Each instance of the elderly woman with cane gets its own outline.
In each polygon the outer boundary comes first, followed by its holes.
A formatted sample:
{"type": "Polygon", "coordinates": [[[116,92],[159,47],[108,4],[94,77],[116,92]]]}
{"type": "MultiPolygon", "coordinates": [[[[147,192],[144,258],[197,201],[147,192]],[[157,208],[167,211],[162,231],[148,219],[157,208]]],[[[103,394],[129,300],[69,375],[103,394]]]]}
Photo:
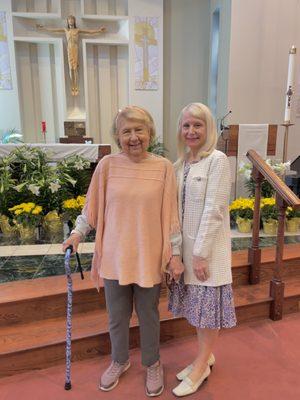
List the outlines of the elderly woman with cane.
{"type": "Polygon", "coordinates": [[[184,269],[180,257],[181,234],[178,218],[176,191],[176,180],[172,164],[167,160],[147,152],[150,142],[155,138],[155,129],[152,117],[145,109],[135,106],[128,106],[118,112],[113,123],[113,135],[120,149],[120,153],[107,156],[100,161],[93,175],[87,195],[87,200],[81,216],[77,219],[75,228],[62,247],[66,248],[72,244],[75,251],[79,243],[91,228],[96,228],[95,250],[91,275],[98,288],[100,284],[100,277],[104,280],[105,297],[109,318],[109,327],[112,350],[112,362],[100,378],[99,388],[104,391],[112,390],[118,383],[120,377],[130,366],[128,349],[129,345],[129,322],[132,314],[134,302],[139,321],[141,341],[142,363],[146,368],[146,395],[151,396],[159,396],[164,389],[163,370],[159,355],[159,338],[160,328],[158,307],[162,274],[168,268],[170,275],[177,281],[184,269]]]}
{"type": "Polygon", "coordinates": [[[198,339],[198,350],[192,363],[176,375],[181,382],[172,392],[179,397],[195,393],[210,374],[210,368],[216,362],[212,352],[221,328],[229,328],[235,326],[236,320],[233,300],[231,266],[231,243],[229,217],[229,203],[231,184],[229,163],[225,154],[215,149],[217,140],[217,133],[213,117],[208,107],[200,103],[191,103],[182,110],[179,117],[177,139],[179,154],[179,159],[175,165],[178,185],[179,211],[182,228],[182,238],[183,260],[185,266],[184,277],[178,283],[172,282],[170,287],[171,291],[169,309],[177,316],[185,317],[190,324],[196,328],[198,339]]]}

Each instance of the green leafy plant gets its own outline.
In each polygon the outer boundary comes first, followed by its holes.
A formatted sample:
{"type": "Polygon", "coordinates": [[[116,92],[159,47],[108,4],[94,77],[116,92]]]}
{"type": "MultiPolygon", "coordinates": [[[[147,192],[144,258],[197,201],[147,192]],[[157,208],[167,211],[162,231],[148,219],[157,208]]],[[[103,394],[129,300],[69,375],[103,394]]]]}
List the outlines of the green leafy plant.
{"type": "Polygon", "coordinates": [[[16,198],[15,193],[12,189],[16,183],[16,181],[13,177],[11,168],[7,159],[3,158],[4,159],[0,159],[0,214],[10,216],[10,214],[8,210],[12,205],[16,203],[16,198]]]}
{"type": "MultiPolygon", "coordinates": [[[[252,177],[252,163],[246,163],[242,162],[238,171],[245,179],[245,186],[250,196],[254,198],[255,192],[255,183],[252,177]]],[[[290,169],[290,161],[285,163],[279,162],[275,160],[267,159],[266,162],[273,170],[279,177],[283,177],[286,172],[290,169]]],[[[262,197],[267,198],[271,198],[274,194],[274,190],[267,180],[263,180],[261,184],[261,193],[262,197]]]]}
{"type": "Polygon", "coordinates": [[[237,198],[231,203],[229,207],[231,218],[235,220],[239,217],[239,218],[248,219],[253,219],[254,202],[254,198],[237,198]]]}
{"type": "Polygon", "coordinates": [[[152,153],[158,155],[165,157],[167,152],[168,152],[166,148],[165,148],[163,143],[161,142],[156,138],[155,138],[150,144],[147,150],[147,151],[152,153]]]}
{"type": "Polygon", "coordinates": [[[278,220],[278,210],[276,205],[275,198],[264,198],[261,200],[260,209],[260,213],[262,221],[266,221],[267,222],[270,220],[278,220]]]}
{"type": "Polygon", "coordinates": [[[290,220],[294,218],[300,218],[300,210],[297,210],[291,207],[287,207],[286,212],[286,217],[289,221],[290,220]]]}
{"type": "Polygon", "coordinates": [[[23,143],[22,137],[24,136],[15,128],[12,128],[2,134],[2,137],[1,141],[3,144],[14,143],[23,143]]]}
{"type": "Polygon", "coordinates": [[[73,225],[78,215],[80,215],[85,203],[86,197],[85,195],[80,195],[75,198],[73,198],[67,199],[63,201],[62,207],[64,214],[64,219],[67,220],[72,221],[73,225]]]}
{"type": "Polygon", "coordinates": [[[90,182],[92,173],[90,167],[90,161],[78,155],[74,155],[67,158],[57,164],[57,169],[58,173],[61,178],[66,180],[65,189],[68,196],[64,196],[64,200],[69,197],[81,195],[82,193],[86,193],[90,182]]]}
{"type": "Polygon", "coordinates": [[[50,155],[42,150],[34,147],[23,146],[16,149],[9,155],[13,172],[13,176],[18,183],[13,187],[19,194],[22,200],[37,202],[43,207],[43,212],[46,214],[51,211],[57,210],[60,214],[62,210],[62,201],[67,198],[76,195],[82,186],[87,187],[89,181],[90,175],[88,175],[87,180],[83,186],[82,181],[82,176],[85,168],[89,167],[89,161],[79,156],[72,156],[56,164],[50,162],[50,155]]]}

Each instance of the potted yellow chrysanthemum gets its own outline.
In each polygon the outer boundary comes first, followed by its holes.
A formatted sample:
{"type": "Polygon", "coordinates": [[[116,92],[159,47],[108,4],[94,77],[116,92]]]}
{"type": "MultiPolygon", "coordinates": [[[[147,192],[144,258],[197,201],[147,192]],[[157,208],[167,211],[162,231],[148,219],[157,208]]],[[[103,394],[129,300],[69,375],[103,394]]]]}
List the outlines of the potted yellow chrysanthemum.
{"type": "Polygon", "coordinates": [[[63,238],[63,221],[61,215],[59,215],[57,211],[53,210],[54,211],[50,211],[44,216],[42,226],[44,229],[46,239],[49,239],[51,242],[56,241],[61,241],[63,238]]]}
{"type": "Polygon", "coordinates": [[[78,215],[80,215],[85,203],[86,196],[82,195],[80,195],[75,198],[68,199],[64,201],[63,202],[62,208],[64,212],[64,217],[68,222],[70,228],[70,224],[73,227],[75,224],[76,219],[78,215]]]}
{"type": "Polygon", "coordinates": [[[32,202],[22,203],[13,207],[9,208],[9,210],[13,215],[13,219],[18,231],[20,235],[21,242],[34,242],[36,235],[36,226],[40,223],[41,217],[42,207],[32,202]]]}
{"type": "Polygon", "coordinates": [[[243,233],[247,233],[251,232],[253,220],[254,200],[253,198],[238,198],[230,204],[230,215],[235,221],[237,225],[238,231],[243,233]]]}
{"type": "Polygon", "coordinates": [[[276,204],[275,198],[271,197],[267,198],[265,198],[261,199],[260,207],[260,211],[261,217],[263,224],[263,229],[264,233],[272,235],[276,235],[277,234],[278,222],[278,210],[276,204]]]}
{"type": "Polygon", "coordinates": [[[300,211],[296,210],[291,207],[287,207],[286,214],[286,228],[287,232],[295,233],[298,231],[300,216],[300,211]]]}

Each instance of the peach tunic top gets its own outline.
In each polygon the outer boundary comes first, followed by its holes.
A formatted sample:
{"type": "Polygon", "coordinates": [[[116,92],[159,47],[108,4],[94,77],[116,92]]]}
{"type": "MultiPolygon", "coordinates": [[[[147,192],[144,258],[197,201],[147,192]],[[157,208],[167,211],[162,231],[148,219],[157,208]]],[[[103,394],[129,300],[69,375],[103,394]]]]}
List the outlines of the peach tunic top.
{"type": "Polygon", "coordinates": [[[146,158],[139,162],[133,162],[123,153],[105,156],[99,163],[93,175],[87,195],[86,203],[82,213],[86,218],[89,225],[96,229],[95,250],[93,258],[91,276],[99,288],[99,278],[118,280],[120,285],[135,283],[142,287],[150,287],[161,282],[162,273],[165,269],[171,257],[171,248],[170,237],[180,231],[177,208],[176,187],[176,179],[172,164],[167,159],[148,153],[146,158]]]}

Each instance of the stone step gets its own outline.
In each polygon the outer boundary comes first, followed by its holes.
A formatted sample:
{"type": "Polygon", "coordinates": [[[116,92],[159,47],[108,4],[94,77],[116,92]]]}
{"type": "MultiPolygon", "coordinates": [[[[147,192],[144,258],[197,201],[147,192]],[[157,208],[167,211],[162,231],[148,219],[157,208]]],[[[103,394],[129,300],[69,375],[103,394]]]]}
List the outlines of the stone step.
{"type": "MultiPolygon", "coordinates": [[[[44,368],[63,363],[65,358],[65,337],[66,323],[65,318],[59,317],[19,324],[12,324],[0,329],[0,377],[20,373],[28,370],[44,368]]],[[[101,309],[75,313],[73,317],[72,346],[72,360],[79,360],[110,353],[107,313],[105,309],[101,309]]],[[[269,295],[269,283],[264,283],[253,286],[244,285],[234,289],[235,304],[239,324],[240,323],[269,317],[271,299],[269,295]]],[[[171,314],[167,309],[167,299],[164,295],[160,302],[161,332],[161,341],[163,342],[196,333],[194,329],[183,318],[173,318],[171,314]]],[[[285,287],[284,314],[299,311],[300,291],[300,278],[291,277],[286,280],[285,287]]],[[[131,321],[130,334],[130,349],[139,345],[138,321],[135,313],[131,321]]]]}
{"type": "MultiPolygon", "coordinates": [[[[45,319],[64,317],[66,313],[66,291],[67,285],[65,276],[64,275],[36,279],[10,282],[1,284],[0,309],[0,328],[12,324],[21,324],[29,322],[33,320],[38,321],[45,319]]],[[[73,283],[73,314],[82,313],[105,308],[105,300],[103,286],[98,293],[90,279],[89,272],[85,272],[85,279],[81,280],[80,275],[76,273],[72,275],[73,283]]],[[[250,268],[247,258],[247,251],[243,250],[234,252],[232,262],[233,288],[248,284],[250,268]]],[[[282,272],[283,280],[290,277],[300,277],[300,244],[291,244],[285,246],[284,257],[284,267],[282,272]]],[[[272,279],[274,266],[275,254],[275,248],[266,248],[262,250],[261,282],[268,282],[272,279]]],[[[166,295],[167,290],[163,282],[162,289],[162,298],[166,295]]]]}

